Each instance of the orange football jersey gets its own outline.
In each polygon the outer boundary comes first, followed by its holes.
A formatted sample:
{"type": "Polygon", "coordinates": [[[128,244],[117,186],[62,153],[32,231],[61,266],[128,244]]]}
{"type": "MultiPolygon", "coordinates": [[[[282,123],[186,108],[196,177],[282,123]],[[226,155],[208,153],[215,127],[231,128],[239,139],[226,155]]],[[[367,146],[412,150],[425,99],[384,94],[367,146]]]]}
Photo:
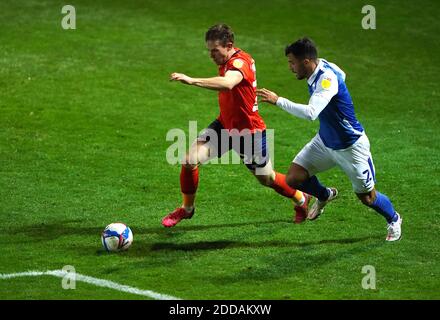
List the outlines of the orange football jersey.
{"type": "Polygon", "coordinates": [[[266,126],[262,118],[258,112],[258,108],[256,92],[257,87],[255,63],[251,56],[238,48],[234,48],[236,51],[232,57],[224,64],[219,66],[219,75],[223,77],[228,70],[238,70],[243,76],[242,81],[230,90],[219,91],[219,96],[220,114],[218,119],[226,130],[236,129],[240,131],[244,129],[248,129],[252,132],[265,130],[266,126]]]}

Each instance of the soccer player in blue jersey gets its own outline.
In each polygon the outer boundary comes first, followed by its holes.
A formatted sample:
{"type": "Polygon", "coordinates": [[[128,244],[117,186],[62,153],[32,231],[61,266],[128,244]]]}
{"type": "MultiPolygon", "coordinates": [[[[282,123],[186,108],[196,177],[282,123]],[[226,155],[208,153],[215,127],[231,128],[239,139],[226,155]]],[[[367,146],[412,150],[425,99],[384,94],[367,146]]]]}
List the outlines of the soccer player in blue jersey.
{"type": "Polygon", "coordinates": [[[336,166],[340,167],[350,179],[355,193],[362,203],[376,211],[384,217],[388,224],[386,241],[393,241],[400,240],[402,219],[396,211],[388,197],[375,189],[375,171],[371,154],[369,140],[361,123],[356,119],[353,103],[345,82],[345,74],[338,66],[323,59],[319,59],[316,47],[312,40],[308,38],[303,38],[286,47],[285,52],[291,71],[296,74],[298,80],[306,79],[311,97],[307,105],[295,103],[266,89],[261,89],[257,91],[263,102],[269,102],[298,117],[312,121],[319,118],[320,128],[318,133],[295,157],[286,177],[286,181],[289,186],[315,196],[317,199],[308,212],[308,219],[314,220],[322,213],[326,204],[336,198],[338,193],[337,189],[324,187],[315,175],[336,166]]]}

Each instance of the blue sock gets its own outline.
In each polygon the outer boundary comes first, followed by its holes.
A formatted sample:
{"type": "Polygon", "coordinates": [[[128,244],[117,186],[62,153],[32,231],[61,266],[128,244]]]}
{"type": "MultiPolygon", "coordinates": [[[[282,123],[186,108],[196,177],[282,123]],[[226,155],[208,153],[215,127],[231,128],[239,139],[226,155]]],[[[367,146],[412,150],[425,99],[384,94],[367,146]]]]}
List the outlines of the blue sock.
{"type": "Polygon", "coordinates": [[[327,200],[330,195],[328,189],[322,185],[319,181],[316,176],[312,176],[301,184],[299,185],[298,189],[311,195],[322,201],[323,201],[327,200]]]}
{"type": "Polygon", "coordinates": [[[370,207],[372,208],[384,217],[387,221],[389,223],[397,221],[398,217],[395,211],[391,202],[387,196],[377,191],[376,192],[376,198],[374,202],[370,207]]]}

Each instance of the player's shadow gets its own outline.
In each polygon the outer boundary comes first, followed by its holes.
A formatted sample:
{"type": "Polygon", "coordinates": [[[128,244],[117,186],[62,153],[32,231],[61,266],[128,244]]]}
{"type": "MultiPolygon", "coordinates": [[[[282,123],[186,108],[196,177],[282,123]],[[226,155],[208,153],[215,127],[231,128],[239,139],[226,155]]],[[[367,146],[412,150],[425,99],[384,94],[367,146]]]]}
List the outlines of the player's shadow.
{"type": "MultiPolygon", "coordinates": [[[[84,221],[71,219],[73,220],[68,220],[48,222],[41,222],[34,224],[17,227],[8,231],[14,234],[22,234],[36,242],[43,241],[51,241],[66,236],[80,236],[100,235],[105,226],[95,227],[84,226],[84,221]]],[[[162,235],[167,238],[180,235],[186,231],[202,231],[211,229],[228,228],[247,226],[257,226],[270,224],[283,223],[293,223],[287,219],[277,219],[279,220],[259,221],[247,221],[236,223],[222,224],[178,226],[171,229],[166,228],[162,226],[154,227],[132,227],[133,233],[136,235],[162,235]]],[[[23,239],[23,243],[27,243],[30,239],[23,239]]],[[[157,225],[161,225],[159,221],[157,225]]]]}
{"type": "Polygon", "coordinates": [[[138,261],[138,267],[143,268],[154,265],[159,266],[167,264],[177,263],[188,254],[195,255],[209,251],[219,250],[224,251],[236,249],[252,253],[259,251],[257,261],[250,262],[248,266],[243,266],[238,271],[225,274],[219,274],[215,275],[209,274],[202,275],[207,282],[223,285],[227,283],[240,283],[259,280],[264,281],[286,277],[292,274],[307,272],[342,259],[352,259],[384,245],[383,234],[375,234],[356,237],[323,239],[308,241],[295,240],[285,241],[279,240],[257,241],[222,240],[208,241],[200,241],[188,243],[167,243],[163,242],[149,243],[144,240],[139,242],[124,254],[128,257],[150,257],[151,259],[138,261]]]}
{"type": "MultiPolygon", "coordinates": [[[[213,250],[242,248],[247,249],[272,248],[304,248],[329,244],[352,244],[370,240],[380,239],[382,241],[382,235],[369,235],[367,236],[353,238],[323,239],[311,241],[304,241],[300,242],[275,240],[261,241],[220,240],[208,241],[201,241],[188,243],[162,242],[149,241],[147,237],[137,237],[136,244],[125,254],[128,256],[138,256],[136,257],[148,256],[153,253],[159,254],[169,252],[200,252],[213,250]]],[[[24,234],[23,243],[28,243],[30,238],[35,242],[52,241],[61,237],[70,236],[92,236],[96,239],[101,233],[104,227],[83,227],[84,223],[80,220],[64,220],[50,223],[41,222],[37,224],[22,226],[8,231],[17,234],[24,234]]],[[[212,229],[241,227],[256,226],[271,224],[283,224],[295,226],[289,219],[277,219],[279,220],[257,221],[247,221],[235,223],[222,224],[177,226],[171,229],[167,229],[161,226],[156,228],[140,227],[133,228],[134,235],[152,235],[150,234],[162,235],[164,239],[184,234],[185,231],[200,231],[212,229]]],[[[87,249],[98,254],[103,253],[99,249],[96,252],[96,242],[84,247],[79,246],[75,247],[82,250],[87,249]]]]}
{"type": "Polygon", "coordinates": [[[199,251],[208,250],[229,249],[242,248],[253,249],[268,248],[272,247],[277,248],[303,248],[322,245],[333,244],[352,244],[377,239],[381,239],[383,235],[371,235],[367,236],[354,238],[332,239],[324,239],[313,241],[297,242],[273,240],[256,242],[226,240],[208,241],[202,241],[190,243],[167,243],[163,242],[151,243],[142,245],[142,242],[136,247],[141,248],[145,248],[136,250],[136,254],[147,254],[152,252],[169,251],[199,251]]]}
{"type": "Polygon", "coordinates": [[[259,226],[263,225],[284,223],[287,224],[293,224],[292,220],[286,219],[272,219],[274,220],[258,221],[246,221],[234,223],[213,224],[205,225],[181,225],[171,228],[166,228],[162,226],[158,227],[146,228],[139,228],[136,233],[143,234],[154,234],[171,236],[180,234],[181,232],[190,231],[203,231],[212,229],[217,230],[221,228],[234,228],[238,227],[259,226]]]}

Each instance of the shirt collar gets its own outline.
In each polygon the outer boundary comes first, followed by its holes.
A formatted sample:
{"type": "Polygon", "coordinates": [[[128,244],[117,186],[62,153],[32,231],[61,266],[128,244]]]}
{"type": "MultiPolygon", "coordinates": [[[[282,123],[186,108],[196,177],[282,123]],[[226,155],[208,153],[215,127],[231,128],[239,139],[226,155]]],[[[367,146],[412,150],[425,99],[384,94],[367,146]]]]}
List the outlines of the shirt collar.
{"type": "Polygon", "coordinates": [[[229,61],[236,55],[241,52],[241,49],[237,48],[234,47],[235,52],[233,54],[223,65],[226,65],[228,61],[229,61]]]}
{"type": "Polygon", "coordinates": [[[323,59],[319,59],[318,58],[319,62],[313,73],[307,80],[308,84],[311,85],[312,85],[315,80],[317,75],[319,71],[323,66],[324,64],[322,60],[323,59]]]}

